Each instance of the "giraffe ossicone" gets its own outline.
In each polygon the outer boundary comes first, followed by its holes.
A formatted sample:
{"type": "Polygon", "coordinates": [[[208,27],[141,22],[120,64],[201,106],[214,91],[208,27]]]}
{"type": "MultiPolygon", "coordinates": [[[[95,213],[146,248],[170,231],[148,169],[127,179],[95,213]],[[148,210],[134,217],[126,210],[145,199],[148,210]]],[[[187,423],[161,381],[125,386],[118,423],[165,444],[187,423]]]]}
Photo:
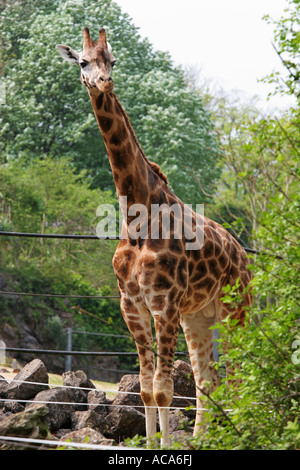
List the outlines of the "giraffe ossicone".
{"type": "Polygon", "coordinates": [[[167,183],[167,179],[158,166],[147,159],[138,141],[127,115],[113,90],[114,86],[111,74],[115,59],[107,42],[105,29],[101,28],[97,42],[91,39],[88,29],[83,29],[83,51],[79,53],[68,46],[60,45],[56,48],[64,59],[78,65],[81,70],[81,81],[87,88],[98,125],[106,147],[119,201],[123,200],[122,236],[113,258],[113,266],[119,285],[121,311],[130,332],[136,342],[140,365],[141,396],[145,406],[147,439],[156,434],[156,408],[158,408],[162,445],[168,446],[169,440],[169,407],[173,398],[172,367],[180,324],[185,335],[197,390],[197,409],[194,433],[198,432],[203,421],[203,392],[212,391],[218,382],[218,376],[213,364],[213,332],[211,328],[216,322],[221,322],[229,315],[243,325],[247,308],[252,302],[250,288],[251,274],[247,267],[248,259],[244,249],[221,225],[203,216],[200,225],[198,215],[189,207],[190,233],[186,233],[183,225],[186,206],[172,191],[167,183]],[[229,306],[221,301],[223,287],[228,284],[235,285],[238,278],[241,297],[239,305],[229,306]],[[167,239],[162,236],[163,218],[159,211],[154,225],[151,206],[170,208],[176,206],[176,211],[169,211],[169,230],[167,239]],[[192,249],[188,244],[198,229],[204,235],[200,248],[192,249]],[[147,209],[135,226],[134,237],[131,230],[137,217],[137,204],[147,209]],[[157,361],[152,347],[153,343],[151,317],[154,321],[157,349],[157,361]],[[181,229],[181,238],[176,236],[178,225],[181,229]],[[151,228],[156,230],[156,235],[151,237],[151,228]]]}

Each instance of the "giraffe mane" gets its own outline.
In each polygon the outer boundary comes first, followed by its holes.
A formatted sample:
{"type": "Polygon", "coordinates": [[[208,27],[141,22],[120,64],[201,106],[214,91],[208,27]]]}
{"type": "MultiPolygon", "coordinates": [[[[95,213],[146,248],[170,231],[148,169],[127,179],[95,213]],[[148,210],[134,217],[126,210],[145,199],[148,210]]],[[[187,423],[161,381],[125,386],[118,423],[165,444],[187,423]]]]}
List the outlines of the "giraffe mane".
{"type": "Polygon", "coordinates": [[[115,93],[114,94],[113,92],[114,98],[118,104],[130,132],[134,141],[138,148],[143,158],[146,162],[152,171],[156,174],[167,184],[168,184],[168,180],[166,175],[162,172],[158,164],[155,163],[150,161],[149,160],[146,156],[140,145],[133,128],[130,122],[129,118],[120,103],[115,93]]]}

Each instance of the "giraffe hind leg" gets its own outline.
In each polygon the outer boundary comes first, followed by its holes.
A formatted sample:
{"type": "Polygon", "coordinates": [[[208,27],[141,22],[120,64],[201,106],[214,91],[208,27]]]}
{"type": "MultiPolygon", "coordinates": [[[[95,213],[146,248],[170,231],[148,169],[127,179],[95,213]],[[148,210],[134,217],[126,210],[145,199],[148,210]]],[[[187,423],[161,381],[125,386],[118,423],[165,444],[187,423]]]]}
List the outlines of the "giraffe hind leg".
{"type": "Polygon", "coordinates": [[[213,364],[213,330],[209,328],[215,324],[216,314],[216,306],[214,300],[210,304],[200,311],[190,314],[182,314],[180,318],[181,325],[185,335],[190,357],[196,387],[197,405],[196,417],[194,431],[195,436],[200,429],[200,425],[204,422],[205,408],[205,404],[203,400],[204,393],[210,393],[215,389],[219,382],[218,374],[213,364]]]}

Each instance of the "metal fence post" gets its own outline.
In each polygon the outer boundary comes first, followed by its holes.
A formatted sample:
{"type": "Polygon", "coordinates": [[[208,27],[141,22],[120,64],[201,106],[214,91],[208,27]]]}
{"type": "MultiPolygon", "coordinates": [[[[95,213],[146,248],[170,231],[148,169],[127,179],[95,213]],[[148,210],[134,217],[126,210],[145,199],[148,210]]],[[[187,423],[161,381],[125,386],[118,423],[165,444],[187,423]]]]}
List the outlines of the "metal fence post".
{"type": "MultiPolygon", "coordinates": [[[[70,327],[66,329],[66,350],[68,351],[72,351],[72,328],[70,327]]],[[[71,355],[66,355],[65,358],[65,372],[70,371],[72,366],[71,367],[72,357],[71,355]]]]}
{"type": "Polygon", "coordinates": [[[1,364],[5,365],[6,363],[6,345],[4,341],[2,340],[0,340],[0,364],[1,364]]]}

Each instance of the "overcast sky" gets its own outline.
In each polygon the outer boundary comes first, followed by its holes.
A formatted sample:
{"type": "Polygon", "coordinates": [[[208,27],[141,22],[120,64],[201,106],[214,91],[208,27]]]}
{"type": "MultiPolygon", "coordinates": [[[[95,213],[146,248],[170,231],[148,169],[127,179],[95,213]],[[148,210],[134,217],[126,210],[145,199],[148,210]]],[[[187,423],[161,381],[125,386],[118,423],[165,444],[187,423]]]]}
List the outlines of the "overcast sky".
{"type": "Polygon", "coordinates": [[[210,79],[228,91],[235,89],[241,90],[247,96],[252,97],[257,94],[260,98],[260,105],[264,107],[274,106],[289,107],[294,101],[290,98],[282,98],[278,97],[267,104],[266,97],[271,88],[257,81],[275,70],[280,70],[282,66],[271,44],[273,37],[273,27],[262,20],[263,15],[267,14],[276,19],[281,17],[287,5],[286,0],[133,0],[115,0],[121,7],[123,12],[127,12],[132,18],[136,26],[140,28],[140,35],[149,39],[156,49],[169,51],[175,63],[192,66],[200,70],[203,77],[210,79]]]}

